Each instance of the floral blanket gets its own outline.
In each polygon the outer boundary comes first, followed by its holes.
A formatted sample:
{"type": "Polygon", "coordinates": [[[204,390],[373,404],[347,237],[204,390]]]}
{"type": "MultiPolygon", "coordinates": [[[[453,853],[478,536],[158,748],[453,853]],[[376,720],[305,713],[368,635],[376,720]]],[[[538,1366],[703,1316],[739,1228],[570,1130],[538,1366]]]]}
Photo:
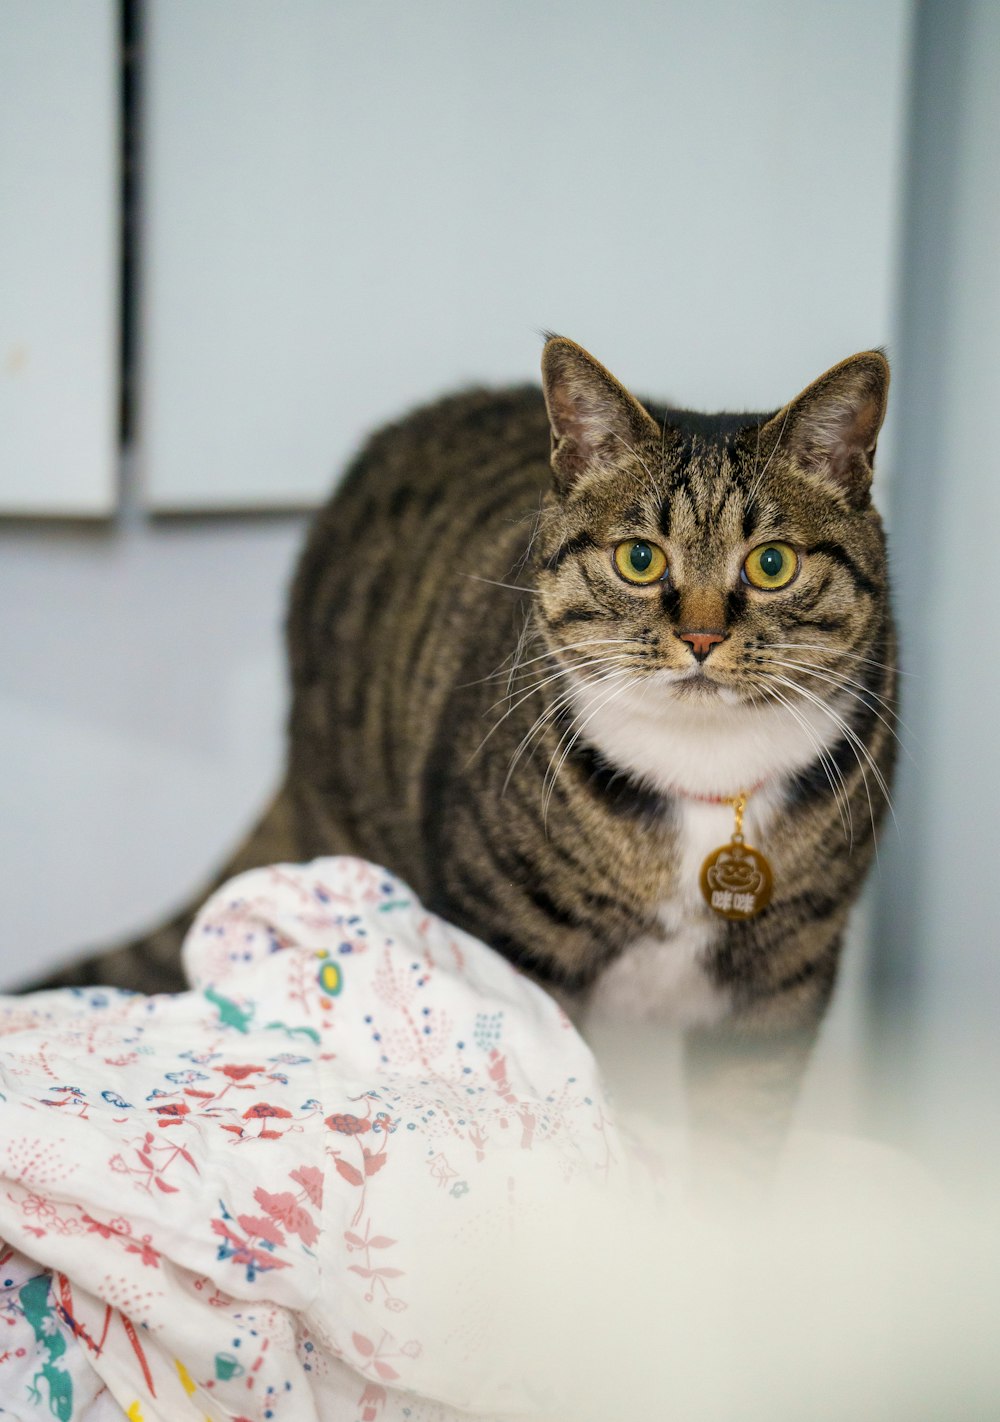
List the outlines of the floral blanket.
{"type": "Polygon", "coordinates": [[[487,947],[425,911],[404,884],[369,862],[341,858],[254,871],[224,885],[205,905],[184,947],[190,992],[151,998],[101,990],[68,990],[0,1000],[0,1417],[27,1422],[182,1422],[189,1418],[354,1422],[539,1415],[558,1409],[504,1343],[504,1321],[517,1308],[503,1260],[516,1255],[519,1222],[571,1207],[582,1191],[608,1192],[625,1175],[625,1157],[588,1049],[554,1002],[487,947]]]}

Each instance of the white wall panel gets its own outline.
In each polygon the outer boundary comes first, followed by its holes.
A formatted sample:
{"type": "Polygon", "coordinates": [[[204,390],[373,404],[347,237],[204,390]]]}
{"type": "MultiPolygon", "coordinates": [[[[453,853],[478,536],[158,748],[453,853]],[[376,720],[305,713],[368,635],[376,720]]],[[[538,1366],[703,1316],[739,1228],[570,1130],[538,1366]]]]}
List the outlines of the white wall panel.
{"type": "Polygon", "coordinates": [[[580,339],[627,381],[692,405],[776,406],[838,358],[888,337],[909,4],[904,0],[813,5],[736,0],[504,3],[297,0],[293,6],[258,0],[150,0],[147,39],[143,436],[146,496],[152,508],[208,508],[300,503],[318,498],[364,431],[409,404],[465,381],[534,378],[542,326],[580,339]]]}
{"type": "Polygon", "coordinates": [[[102,516],[113,510],[116,494],[116,426],[118,327],[118,63],[117,6],[110,0],[70,4],[47,0],[2,0],[0,16],[0,513],[102,516]]]}
{"type": "Polygon", "coordinates": [[[281,638],[286,578],[303,531],[300,518],[256,522],[135,524],[110,530],[0,527],[0,751],[5,776],[0,818],[0,988],[38,976],[56,962],[152,925],[201,887],[261,811],[281,776],[285,683],[281,638]]]}

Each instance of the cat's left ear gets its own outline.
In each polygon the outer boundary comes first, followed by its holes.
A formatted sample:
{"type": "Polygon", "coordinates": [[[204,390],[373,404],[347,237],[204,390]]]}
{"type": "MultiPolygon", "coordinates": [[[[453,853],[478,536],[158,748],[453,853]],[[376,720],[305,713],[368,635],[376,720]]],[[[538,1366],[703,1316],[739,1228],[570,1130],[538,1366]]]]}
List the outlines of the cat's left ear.
{"type": "Polygon", "coordinates": [[[876,444],[886,410],[890,376],[889,365],[882,351],[872,350],[852,356],[825,373],[771,419],[761,432],[760,449],[790,454],[802,469],[832,484],[856,506],[864,505],[869,496],[876,444]]]}
{"type": "Polygon", "coordinates": [[[635,454],[651,436],[659,443],[661,430],[645,409],[605,368],[580,346],[564,337],[548,337],[542,355],[543,388],[552,432],[552,465],[555,487],[560,494],[566,494],[589,469],[620,465],[627,454],[635,454]]]}

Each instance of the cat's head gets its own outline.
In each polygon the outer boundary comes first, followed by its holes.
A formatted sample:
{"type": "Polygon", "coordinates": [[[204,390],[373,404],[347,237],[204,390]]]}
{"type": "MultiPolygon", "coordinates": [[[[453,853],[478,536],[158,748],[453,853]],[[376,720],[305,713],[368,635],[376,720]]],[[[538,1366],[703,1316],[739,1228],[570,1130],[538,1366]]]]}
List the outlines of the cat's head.
{"type": "Polygon", "coordinates": [[[878,641],[886,622],[886,563],[881,524],[870,498],[874,451],[886,404],[890,370],[882,353],[869,350],[842,361],[774,414],[708,417],[648,410],[582,348],[559,336],[546,342],[542,363],[544,391],[551,424],[553,485],[537,547],[537,618],[544,640],[573,675],[578,720],[589,715],[599,745],[628,717],[639,726],[664,718],[708,727],[783,726],[802,740],[801,722],[825,745],[836,739],[826,707],[843,716],[868,664],[878,660],[878,641]]]}

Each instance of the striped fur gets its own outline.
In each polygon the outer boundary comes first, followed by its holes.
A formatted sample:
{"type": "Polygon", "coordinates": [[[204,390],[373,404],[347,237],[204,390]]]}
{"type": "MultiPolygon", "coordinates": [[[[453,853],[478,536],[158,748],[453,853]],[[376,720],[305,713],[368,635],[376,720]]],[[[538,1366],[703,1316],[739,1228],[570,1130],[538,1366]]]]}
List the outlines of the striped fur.
{"type": "MultiPolygon", "coordinates": [[[[776,414],[707,417],[640,405],[581,348],[553,336],[543,354],[544,390],[471,391],[419,411],[373,437],[313,525],[294,582],[287,629],[293,694],[287,778],[275,805],[225,872],[270,860],[346,852],[381,861],[408,880],[425,902],[582,1007],[628,999],[628,982],[643,982],[639,1011],[666,1015],[681,977],[697,981],[675,1016],[704,1039],[724,1017],[745,1038],[808,1040],[833,988],[845,919],[861,885],[886,803],[893,756],[894,649],[882,524],[869,499],[870,470],[889,377],[883,357],[871,351],[843,362],[776,414]],[[774,867],[774,902],[754,921],[717,920],[700,901],[691,874],[702,839],[729,837],[731,815],[690,797],[733,794],[762,779],[747,825],[774,867]],[[750,548],[778,537],[800,552],[800,574],[785,590],[761,593],[739,573],[750,548]],[[671,569],[666,583],[634,588],[615,573],[610,550],[628,536],[662,545],[671,569]],[[679,631],[713,629],[725,636],[700,670],[679,631]]],[[[97,959],[57,979],[175,987],[181,918],[166,933],[97,959]]]]}

